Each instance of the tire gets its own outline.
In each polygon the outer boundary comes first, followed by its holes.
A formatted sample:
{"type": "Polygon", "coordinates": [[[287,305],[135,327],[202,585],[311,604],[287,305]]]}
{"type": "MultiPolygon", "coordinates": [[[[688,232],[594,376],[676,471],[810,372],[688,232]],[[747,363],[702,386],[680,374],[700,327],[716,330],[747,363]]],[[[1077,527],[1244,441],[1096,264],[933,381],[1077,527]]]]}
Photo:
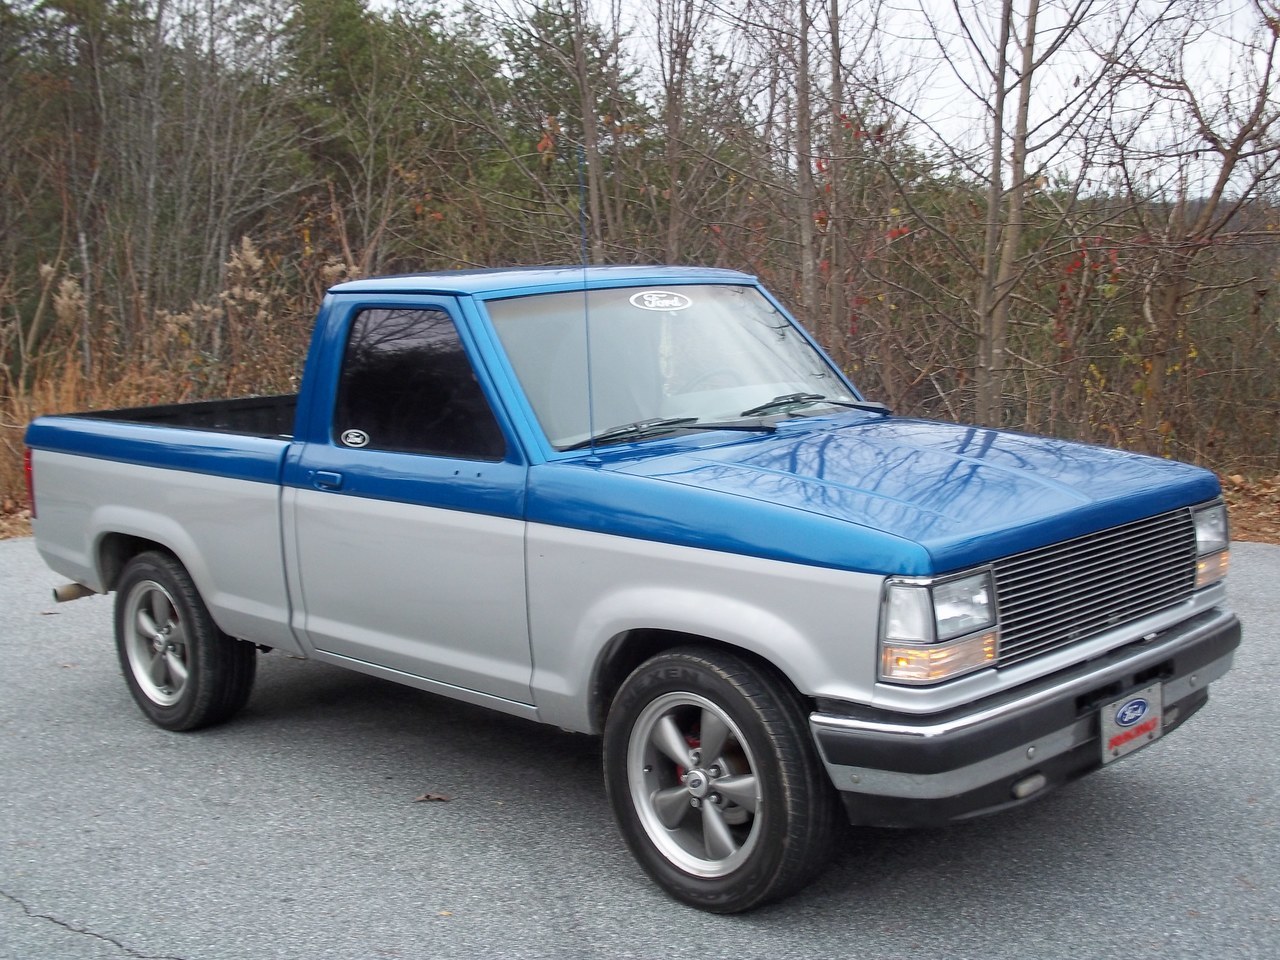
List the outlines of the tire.
{"type": "Polygon", "coordinates": [[[130,691],[144,714],[159,727],[175,731],[189,731],[226,721],[244,706],[252,689],[256,670],[256,649],[252,644],[231,638],[218,629],[185,568],[171,555],[157,551],[140,554],[127,564],[118,583],[115,605],[115,636],[120,663],[130,691]]]}
{"type": "Polygon", "coordinates": [[[792,894],[810,881],[825,866],[839,822],[839,802],[815,751],[800,700],[781,679],[731,653],[701,648],[680,648],[656,656],[639,666],[624,682],[610,709],[604,736],[604,772],[610,802],[626,842],[645,871],[673,897],[717,914],[743,911],[792,894]]]}

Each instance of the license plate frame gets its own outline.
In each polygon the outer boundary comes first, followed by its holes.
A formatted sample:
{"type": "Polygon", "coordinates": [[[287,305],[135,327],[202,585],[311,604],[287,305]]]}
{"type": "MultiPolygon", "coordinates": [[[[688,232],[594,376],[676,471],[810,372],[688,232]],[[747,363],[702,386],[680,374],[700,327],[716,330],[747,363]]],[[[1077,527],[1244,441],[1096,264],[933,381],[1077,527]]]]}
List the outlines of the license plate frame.
{"type": "Polygon", "coordinates": [[[1109,764],[1148,745],[1163,735],[1163,684],[1158,682],[1132,692],[1100,708],[1100,745],[1102,764],[1109,764]]]}

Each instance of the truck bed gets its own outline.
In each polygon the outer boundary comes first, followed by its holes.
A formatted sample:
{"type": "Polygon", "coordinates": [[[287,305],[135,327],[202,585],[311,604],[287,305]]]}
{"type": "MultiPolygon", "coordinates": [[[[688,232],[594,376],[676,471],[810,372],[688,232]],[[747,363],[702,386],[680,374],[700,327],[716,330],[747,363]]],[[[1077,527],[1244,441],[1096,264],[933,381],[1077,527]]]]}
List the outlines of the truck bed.
{"type": "Polygon", "coordinates": [[[236,398],[116,409],[73,414],[72,417],[185,428],[263,437],[288,439],[292,436],[298,394],[283,394],[272,396],[236,398]]]}

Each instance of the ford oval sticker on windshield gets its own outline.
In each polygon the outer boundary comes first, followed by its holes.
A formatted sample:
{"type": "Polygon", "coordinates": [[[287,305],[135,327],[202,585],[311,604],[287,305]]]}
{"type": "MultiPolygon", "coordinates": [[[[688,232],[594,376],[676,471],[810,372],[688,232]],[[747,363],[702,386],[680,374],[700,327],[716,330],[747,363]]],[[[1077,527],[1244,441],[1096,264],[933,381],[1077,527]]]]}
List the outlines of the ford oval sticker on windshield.
{"type": "Polygon", "coordinates": [[[644,310],[666,312],[684,310],[692,305],[692,300],[683,294],[656,290],[637,293],[631,296],[629,301],[632,305],[644,310]]]}

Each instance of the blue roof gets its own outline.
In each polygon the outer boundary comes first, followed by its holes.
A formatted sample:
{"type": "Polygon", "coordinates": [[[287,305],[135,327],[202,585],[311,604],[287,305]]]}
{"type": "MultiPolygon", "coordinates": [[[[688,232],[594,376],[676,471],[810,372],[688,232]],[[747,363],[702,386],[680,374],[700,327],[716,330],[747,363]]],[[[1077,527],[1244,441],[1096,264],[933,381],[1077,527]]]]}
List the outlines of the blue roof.
{"type": "Polygon", "coordinates": [[[422,293],[476,295],[488,295],[542,288],[549,290],[580,289],[585,285],[591,287],[630,283],[641,283],[754,282],[754,276],[733,270],[685,266],[554,266],[447,271],[360,279],[335,285],[330,293],[422,293]]]}

